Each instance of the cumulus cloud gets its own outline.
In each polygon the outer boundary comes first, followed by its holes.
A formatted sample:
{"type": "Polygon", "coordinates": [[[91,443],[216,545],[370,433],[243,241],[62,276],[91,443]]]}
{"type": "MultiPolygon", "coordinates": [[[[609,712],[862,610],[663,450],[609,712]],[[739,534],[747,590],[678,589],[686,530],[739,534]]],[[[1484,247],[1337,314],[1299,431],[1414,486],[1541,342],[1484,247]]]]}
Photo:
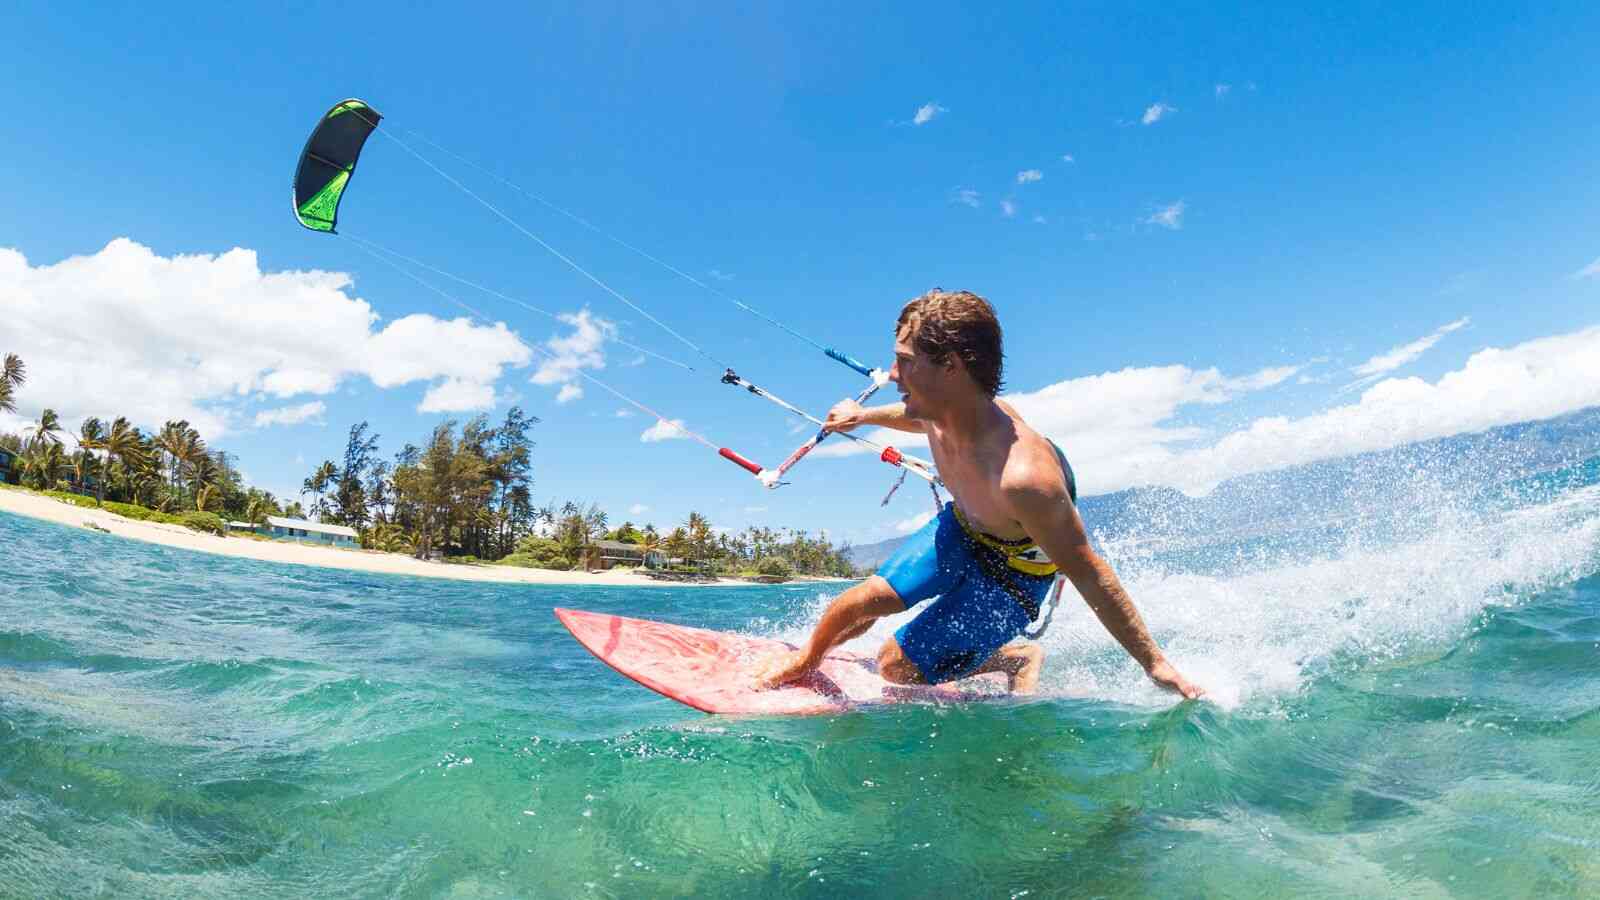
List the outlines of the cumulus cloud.
{"type": "Polygon", "coordinates": [[[1446,335],[1464,327],[1470,322],[1470,318],[1464,317],[1439,328],[1430,334],[1409,343],[1393,348],[1386,352],[1375,356],[1349,370],[1355,375],[1362,376],[1362,380],[1354,384],[1359,385],[1376,379],[1413,361],[1435,345],[1446,335]]]}
{"type": "Polygon", "coordinates": [[[1154,124],[1169,114],[1176,112],[1176,108],[1164,102],[1157,102],[1146,108],[1140,120],[1142,125],[1148,126],[1154,124]]]}
{"type": "Polygon", "coordinates": [[[568,403],[583,396],[579,372],[584,369],[598,370],[605,368],[604,344],[616,335],[616,325],[584,309],[575,314],[564,314],[558,317],[574,329],[570,334],[551,337],[545,343],[539,367],[530,379],[532,383],[544,386],[559,386],[556,401],[560,403],[568,403]]]}
{"type": "MultiPolygon", "coordinates": [[[[1267,368],[1251,374],[1228,377],[1215,368],[1197,370],[1181,365],[1134,368],[1065,380],[1031,392],[1009,393],[1003,396],[1034,428],[1066,445],[1071,441],[1075,464],[1079,457],[1110,460],[1138,448],[1156,448],[1204,437],[1204,430],[1170,423],[1179,408],[1192,405],[1220,405],[1241,395],[1279,385],[1301,369],[1296,366],[1267,368]]],[[[869,436],[879,443],[890,443],[904,448],[927,445],[925,436],[879,429],[869,436]]],[[[870,451],[858,443],[839,443],[819,446],[811,456],[846,456],[870,451]]]]}
{"type": "Polygon", "coordinates": [[[1600,277],[1600,258],[1598,258],[1585,267],[1574,273],[1573,277],[1581,279],[1586,278],[1600,277]]]}
{"type": "Polygon", "coordinates": [[[495,393],[493,385],[465,379],[452,378],[435,385],[427,391],[417,409],[423,413],[442,413],[490,409],[495,404],[495,393]]]}
{"type": "MultiPolygon", "coordinates": [[[[209,440],[254,420],[249,408],[260,395],[280,400],[330,394],[349,379],[363,376],[380,388],[453,380],[489,388],[507,368],[528,365],[531,349],[501,323],[489,328],[466,319],[443,320],[427,315],[411,315],[385,322],[366,300],[353,295],[349,274],[319,271],[261,272],[255,252],[238,248],[216,255],[161,256],[133,241],[120,237],[95,253],[35,267],[16,250],[0,249],[0,305],[8,350],[27,360],[32,378],[21,400],[31,408],[53,406],[68,423],[89,416],[125,415],[139,425],[152,428],[169,419],[186,418],[209,440]]],[[[265,410],[267,422],[280,422],[281,409],[265,410]]]]}
{"type": "Polygon", "coordinates": [[[254,427],[259,428],[274,425],[292,425],[314,420],[319,421],[327,409],[322,401],[312,401],[295,406],[289,406],[257,412],[252,423],[254,427]]]}
{"type": "MultiPolygon", "coordinates": [[[[1100,494],[1131,487],[1160,485],[1200,494],[1230,478],[1532,420],[1549,418],[1600,405],[1600,325],[1580,331],[1537,339],[1507,348],[1487,348],[1472,355],[1463,366],[1432,382],[1417,378],[1386,378],[1364,391],[1358,400],[1301,417],[1267,416],[1220,436],[1178,419],[1183,407],[1219,405],[1244,394],[1282,384],[1298,372],[1300,367],[1277,367],[1238,377],[1180,366],[1136,368],[1068,380],[1034,391],[1004,396],[1035,429],[1058,442],[1073,460],[1083,494],[1100,494]]],[[[910,449],[926,439],[895,431],[868,435],[910,449]]],[[[842,456],[860,452],[855,445],[822,445],[811,456],[842,456]]]]}
{"type": "Polygon", "coordinates": [[[1038,169],[1029,169],[1018,172],[1016,176],[1016,183],[1019,185],[1041,181],[1044,177],[1042,171],[1038,169]]]}
{"type": "Polygon", "coordinates": [[[968,188],[957,188],[951,192],[950,196],[952,201],[966,205],[973,208],[979,208],[981,201],[981,194],[976,190],[968,188]]]}
{"type": "Polygon", "coordinates": [[[1018,209],[1016,204],[1010,200],[1002,200],[1000,204],[1001,210],[1004,216],[1008,218],[1014,217],[1018,209]]]}
{"type": "Polygon", "coordinates": [[[929,102],[918,108],[911,121],[913,125],[920,126],[928,123],[941,114],[947,112],[947,109],[934,102],[929,102]]]}
{"type": "Polygon", "coordinates": [[[650,443],[678,439],[687,439],[689,436],[686,431],[682,420],[671,420],[661,419],[639,435],[641,442],[650,443]]]}
{"type": "Polygon", "coordinates": [[[640,503],[635,503],[628,508],[629,513],[632,515],[642,515],[650,510],[650,506],[640,503]]]}
{"type": "Polygon", "coordinates": [[[1182,218],[1186,209],[1184,201],[1178,201],[1161,209],[1141,220],[1142,224],[1154,225],[1173,230],[1180,230],[1182,226],[1182,218]]]}

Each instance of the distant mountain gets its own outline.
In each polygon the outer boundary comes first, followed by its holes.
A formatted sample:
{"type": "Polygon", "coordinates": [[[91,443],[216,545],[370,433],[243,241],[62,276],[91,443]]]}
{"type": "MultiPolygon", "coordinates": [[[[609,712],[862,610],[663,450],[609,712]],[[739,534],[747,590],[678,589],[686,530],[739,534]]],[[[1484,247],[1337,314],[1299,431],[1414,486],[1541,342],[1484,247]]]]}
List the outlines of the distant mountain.
{"type": "Polygon", "coordinates": [[[847,554],[850,561],[857,569],[874,570],[886,560],[910,535],[892,538],[872,544],[851,546],[847,554]]]}
{"type": "MultiPolygon", "coordinates": [[[[1372,511],[1398,513],[1420,493],[1443,491],[1458,495],[1492,489],[1522,478],[1572,465],[1600,454],[1600,407],[1552,419],[1516,424],[1268,472],[1255,473],[1228,480],[1204,497],[1190,497],[1169,487],[1137,488],[1080,499],[1079,510],[1089,530],[1097,539],[1179,540],[1189,537],[1213,541],[1222,536],[1239,537],[1270,531],[1285,521],[1336,518],[1372,511]]],[[[908,538],[903,536],[850,548],[850,559],[858,568],[876,568],[908,538]]]]}

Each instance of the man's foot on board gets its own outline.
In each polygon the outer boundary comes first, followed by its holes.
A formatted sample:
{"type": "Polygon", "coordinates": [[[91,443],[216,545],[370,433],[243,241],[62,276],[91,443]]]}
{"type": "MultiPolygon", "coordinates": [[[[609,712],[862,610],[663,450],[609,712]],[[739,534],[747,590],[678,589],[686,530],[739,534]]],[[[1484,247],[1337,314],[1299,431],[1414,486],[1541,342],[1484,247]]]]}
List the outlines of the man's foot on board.
{"type": "Polygon", "coordinates": [[[1025,644],[1019,647],[1007,648],[1008,652],[1021,661],[1010,675],[1010,690],[1012,694],[1025,696],[1036,694],[1044,660],[1044,651],[1037,644],[1025,644]]]}
{"type": "Polygon", "coordinates": [[[814,666],[808,665],[803,651],[796,650],[767,656],[758,666],[755,678],[755,685],[758,690],[769,690],[799,680],[814,670],[814,666]]]}

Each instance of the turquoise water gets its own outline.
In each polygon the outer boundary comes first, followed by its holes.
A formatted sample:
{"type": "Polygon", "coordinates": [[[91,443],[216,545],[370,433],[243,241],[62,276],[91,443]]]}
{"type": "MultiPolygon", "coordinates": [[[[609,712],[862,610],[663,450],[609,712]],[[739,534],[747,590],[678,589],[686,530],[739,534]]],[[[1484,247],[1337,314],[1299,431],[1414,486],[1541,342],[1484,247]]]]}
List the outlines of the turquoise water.
{"type": "Polygon", "coordinates": [[[177,551],[0,514],[0,895],[9,897],[608,896],[1594,896],[1600,885],[1600,466],[1595,461],[1464,497],[1398,489],[1386,521],[1296,522],[1263,536],[1104,544],[1169,653],[1217,702],[1179,706],[1153,690],[1081,608],[1064,608],[1049,636],[1045,696],[1029,703],[894,707],[818,720],[732,720],[701,716],[632,685],[591,659],[553,620],[551,607],[565,605],[794,638],[827,600],[818,588],[632,589],[495,586],[280,566],[177,551]]]}

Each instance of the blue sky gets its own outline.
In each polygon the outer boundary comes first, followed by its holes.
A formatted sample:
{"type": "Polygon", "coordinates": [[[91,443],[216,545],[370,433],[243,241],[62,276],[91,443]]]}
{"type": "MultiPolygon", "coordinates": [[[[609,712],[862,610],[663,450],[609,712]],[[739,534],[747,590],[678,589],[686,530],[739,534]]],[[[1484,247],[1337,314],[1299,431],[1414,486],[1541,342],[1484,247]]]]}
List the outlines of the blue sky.
{"type": "Polygon", "coordinates": [[[821,340],[886,365],[899,304],[934,285],[975,290],[993,300],[1007,329],[1008,387],[1069,452],[1090,490],[1163,482],[1198,491],[1232,474],[1595,404],[1600,302],[1600,101],[1586,72],[1600,13],[1586,3],[1463,10],[1456,4],[1288,9],[1275,4],[1218,15],[1208,5],[1105,7],[805,4],[793,9],[651,3],[530,10],[518,4],[432,12],[352,4],[333,10],[166,5],[81,12],[37,3],[0,12],[0,308],[0,351],[22,352],[35,373],[19,412],[53,404],[64,416],[201,417],[257,484],[290,496],[317,461],[338,456],[349,424],[370,419],[387,454],[486,399],[493,417],[514,401],[539,417],[535,494],[597,500],[619,519],[675,523],[696,508],[720,525],[804,526],[867,542],[897,533],[928,505],[920,489],[878,508],[893,472],[863,456],[827,456],[801,464],[793,485],[772,493],[690,441],[640,441],[650,422],[590,385],[568,382],[523,346],[566,336],[569,361],[715,440],[775,466],[802,438],[784,413],[699,375],[638,357],[606,334],[697,364],[690,350],[508,227],[381,135],[373,136],[341,213],[341,229],[557,313],[588,311],[589,336],[464,287],[450,290],[509,329],[497,334],[375,260],[350,241],[305,232],[292,222],[287,195],[296,157],[317,116],[342,97],[363,97],[386,115],[385,126],[618,290],[756,382],[819,413],[860,381],[802,344],[428,146],[425,137],[821,340]]]}

